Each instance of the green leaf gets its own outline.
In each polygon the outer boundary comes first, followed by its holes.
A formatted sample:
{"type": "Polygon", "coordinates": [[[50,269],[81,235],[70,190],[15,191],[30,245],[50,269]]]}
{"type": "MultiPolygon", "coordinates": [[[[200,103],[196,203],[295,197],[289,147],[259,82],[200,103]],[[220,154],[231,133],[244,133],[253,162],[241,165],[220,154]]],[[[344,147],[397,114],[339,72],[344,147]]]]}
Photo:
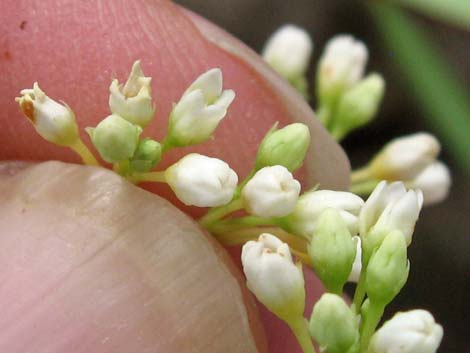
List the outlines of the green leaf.
{"type": "Polygon", "coordinates": [[[430,41],[426,32],[420,27],[405,13],[396,6],[376,2],[370,4],[370,9],[375,20],[384,42],[400,69],[404,80],[407,84],[406,88],[422,108],[431,127],[443,142],[444,149],[449,151],[465,172],[470,173],[470,94],[461,84],[445,58],[430,41]]]}
{"type": "Polygon", "coordinates": [[[459,26],[470,31],[470,0],[394,0],[398,3],[420,12],[426,15],[433,17],[438,20],[444,21],[454,25],[459,26]]]}

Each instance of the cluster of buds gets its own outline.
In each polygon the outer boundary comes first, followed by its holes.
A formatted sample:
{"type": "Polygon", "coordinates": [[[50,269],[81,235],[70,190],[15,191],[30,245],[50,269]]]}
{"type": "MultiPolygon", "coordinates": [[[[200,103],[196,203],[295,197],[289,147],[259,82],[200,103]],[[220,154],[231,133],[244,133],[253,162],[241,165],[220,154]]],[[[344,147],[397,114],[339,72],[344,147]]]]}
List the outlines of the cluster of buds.
{"type": "MultiPolygon", "coordinates": [[[[407,136],[394,139],[384,146],[382,150],[374,157],[368,165],[363,168],[356,174],[358,178],[356,182],[363,183],[372,180],[378,180],[401,181],[405,182],[407,186],[422,190],[424,195],[424,204],[428,205],[437,203],[445,199],[448,194],[451,183],[450,173],[446,165],[436,160],[441,148],[438,140],[430,134],[421,132],[407,136]]],[[[355,176],[353,173],[353,183],[355,176]]]]}
{"type": "MultiPolygon", "coordinates": [[[[242,250],[242,263],[248,287],[267,308],[289,325],[305,352],[314,352],[312,337],[326,353],[352,353],[368,351],[372,353],[412,352],[434,353],[442,337],[442,329],[427,312],[419,311],[398,314],[373,334],[384,308],[399,292],[407,280],[409,269],[407,251],[423,202],[423,191],[407,190],[406,186],[432,190],[434,174],[449,176],[446,168],[434,162],[440,147],[432,136],[421,134],[404,141],[391,141],[366,169],[373,179],[405,180],[406,184],[396,181],[389,184],[385,181],[378,183],[367,201],[350,192],[313,189],[301,195],[301,186],[292,174],[301,167],[310,143],[310,131],[306,125],[298,123],[279,128],[275,125],[266,135],[259,146],[253,168],[249,175],[240,184],[237,174],[222,160],[191,152],[163,171],[152,171],[168,149],[193,145],[208,140],[224,117],[235,96],[233,90],[223,90],[221,70],[212,69],[198,77],[183,94],[170,113],[168,132],[162,143],[150,138],[141,138],[142,130],[151,123],[156,108],[151,96],[151,78],[145,76],[136,60],[125,85],[113,80],[110,87],[109,106],[112,113],[95,126],[86,129],[94,146],[103,160],[113,165],[115,171],[134,182],[151,181],[167,183],[181,202],[189,206],[214,207],[199,221],[217,235],[214,229],[235,231],[241,227],[277,226],[302,245],[293,252],[312,267],[328,291],[315,305],[309,322],[304,318],[305,300],[305,286],[301,261],[295,262],[289,245],[272,234],[264,233],[245,244],[242,250]],[[346,281],[358,282],[354,305],[350,308],[341,297],[346,281]],[[233,213],[243,209],[248,215],[240,218],[233,217],[233,213]],[[397,155],[403,156],[401,161],[395,160],[397,155]]],[[[381,77],[372,75],[362,79],[367,53],[364,46],[349,37],[338,37],[329,44],[320,65],[320,95],[326,104],[337,104],[336,126],[347,131],[357,122],[376,110],[381,77]]],[[[80,139],[74,114],[70,108],[51,99],[35,83],[32,89],[23,90],[17,101],[40,135],[50,142],[72,148],[89,164],[98,164],[80,139]]],[[[279,43],[293,37],[292,49],[310,55],[305,37],[294,28],[287,28],[274,36],[266,50],[266,58],[278,66],[282,50],[279,43]]],[[[306,58],[277,69],[294,82],[305,73],[306,58]]]]}
{"type": "Polygon", "coordinates": [[[376,114],[384,92],[385,84],[381,74],[372,73],[364,77],[364,72],[368,57],[367,47],[360,41],[348,35],[339,35],[332,38],[327,44],[318,64],[317,81],[318,114],[321,121],[337,139],[341,139],[351,131],[368,123],[376,114]]]}

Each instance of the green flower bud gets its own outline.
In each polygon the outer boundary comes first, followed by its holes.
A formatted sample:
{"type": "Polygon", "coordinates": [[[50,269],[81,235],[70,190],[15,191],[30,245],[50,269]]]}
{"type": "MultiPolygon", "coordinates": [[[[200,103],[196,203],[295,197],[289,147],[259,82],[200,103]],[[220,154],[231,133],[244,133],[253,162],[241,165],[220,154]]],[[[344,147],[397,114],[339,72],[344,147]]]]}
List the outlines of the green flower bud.
{"type": "Polygon", "coordinates": [[[94,145],[103,159],[108,162],[112,163],[128,159],[132,157],[137,147],[139,136],[143,130],[140,127],[133,124],[119,116],[114,114],[107,117],[103,120],[94,128],[85,128],[90,137],[94,145]]]}
{"type": "Polygon", "coordinates": [[[399,292],[404,285],[407,279],[409,271],[409,262],[407,258],[407,246],[405,238],[401,231],[396,230],[391,232],[387,235],[378,249],[373,254],[367,267],[366,278],[366,291],[371,301],[385,305],[389,303],[399,292]]]}
{"type": "Polygon", "coordinates": [[[369,75],[344,94],[339,101],[337,113],[335,117],[333,130],[341,137],[350,131],[366,124],[372,120],[376,114],[384,93],[385,82],[383,78],[380,74],[374,73],[369,75]]]}
{"type": "Polygon", "coordinates": [[[162,154],[162,149],[160,143],[156,141],[149,138],[147,138],[140,141],[134,154],[130,161],[130,165],[132,170],[139,172],[146,172],[150,170],[161,160],[162,154]]]}
{"type": "Polygon", "coordinates": [[[326,287],[328,291],[336,293],[341,293],[342,289],[348,278],[354,262],[356,253],[356,243],[352,238],[346,223],[335,209],[330,208],[321,213],[319,218],[308,249],[310,258],[312,262],[314,270],[326,287]]]}
{"type": "Polygon", "coordinates": [[[285,167],[291,172],[293,172],[302,166],[310,141],[310,133],[309,129],[305,124],[299,123],[290,124],[281,129],[277,129],[277,122],[266,135],[260,145],[257,152],[255,168],[258,170],[267,166],[281,165],[285,167]]]}
{"type": "Polygon", "coordinates": [[[328,353],[344,353],[352,351],[357,346],[359,339],[358,322],[357,318],[350,308],[339,295],[325,293],[315,305],[313,311],[310,321],[309,330],[311,335],[319,344],[323,352],[328,353]]]}

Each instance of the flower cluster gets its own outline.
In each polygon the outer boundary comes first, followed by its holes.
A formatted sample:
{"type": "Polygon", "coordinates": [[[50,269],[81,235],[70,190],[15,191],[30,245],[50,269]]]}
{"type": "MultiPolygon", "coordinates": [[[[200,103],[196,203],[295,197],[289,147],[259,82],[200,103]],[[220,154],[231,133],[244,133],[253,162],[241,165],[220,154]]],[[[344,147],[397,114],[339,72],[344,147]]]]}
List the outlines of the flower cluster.
{"type": "MultiPolygon", "coordinates": [[[[194,80],[174,105],[168,119],[168,132],[162,141],[142,137],[143,130],[151,124],[157,108],[151,95],[151,78],[144,75],[139,61],[135,61],[125,84],[113,79],[109,89],[110,114],[95,126],[85,128],[102,161],[112,164],[113,170],[131,182],[165,182],[185,206],[211,207],[199,222],[224,244],[243,244],[242,261],[248,287],[261,303],[289,325],[305,353],[315,353],[312,338],[326,353],[407,352],[434,353],[442,337],[442,329],[426,311],[399,313],[375,332],[385,308],[406,283],[409,270],[407,251],[423,202],[423,195],[436,174],[446,174],[435,160],[440,148],[438,142],[429,135],[421,134],[407,140],[391,141],[359,176],[353,174],[353,188],[368,182],[372,192],[366,201],[352,192],[314,189],[303,192],[294,174],[302,165],[310,144],[310,129],[300,122],[279,128],[277,124],[268,131],[259,145],[251,172],[242,181],[225,161],[196,153],[189,153],[164,170],[158,170],[158,165],[168,150],[202,143],[211,138],[235,97],[233,90],[224,90],[221,69],[211,69],[194,80]],[[310,265],[328,290],[315,305],[309,321],[304,318],[305,288],[302,264],[310,265]],[[348,281],[357,282],[353,305],[349,306],[342,298],[343,287],[348,281]]],[[[362,124],[374,115],[383,92],[383,79],[376,73],[362,78],[368,53],[364,45],[348,36],[339,36],[331,41],[320,61],[318,77],[319,98],[328,124],[339,136],[362,124]]],[[[70,108],[51,99],[35,83],[32,89],[23,90],[17,100],[22,110],[39,134],[50,142],[71,148],[81,156],[85,164],[100,165],[80,138],[74,114],[70,108]]],[[[294,27],[286,27],[275,35],[265,49],[265,58],[294,84],[303,80],[312,44],[305,33],[294,27]],[[298,57],[289,61],[282,61],[287,52],[298,57]]]]}

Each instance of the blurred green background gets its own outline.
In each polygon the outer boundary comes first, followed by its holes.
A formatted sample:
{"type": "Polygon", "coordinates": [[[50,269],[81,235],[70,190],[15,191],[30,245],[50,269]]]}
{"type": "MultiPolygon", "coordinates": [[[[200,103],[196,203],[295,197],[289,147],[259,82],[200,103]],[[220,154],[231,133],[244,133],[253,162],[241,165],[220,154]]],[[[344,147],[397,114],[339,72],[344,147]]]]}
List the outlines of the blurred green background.
{"type": "Polygon", "coordinates": [[[391,138],[418,131],[429,131],[441,140],[443,148],[440,158],[451,168],[453,183],[449,198],[441,204],[425,208],[418,223],[413,242],[410,248],[411,271],[408,283],[398,297],[387,310],[386,318],[396,311],[412,308],[424,308],[430,310],[444,327],[445,335],[439,352],[470,352],[470,135],[470,0],[397,0],[393,1],[315,0],[177,0],[176,2],[209,19],[237,37],[259,53],[270,33],[283,24],[293,23],[306,29],[314,39],[314,58],[308,74],[312,82],[315,64],[327,40],[335,34],[350,33],[367,43],[370,53],[368,71],[377,71],[384,75],[387,86],[384,100],[377,118],[372,124],[349,135],[342,144],[355,168],[364,164],[391,138]]]}

